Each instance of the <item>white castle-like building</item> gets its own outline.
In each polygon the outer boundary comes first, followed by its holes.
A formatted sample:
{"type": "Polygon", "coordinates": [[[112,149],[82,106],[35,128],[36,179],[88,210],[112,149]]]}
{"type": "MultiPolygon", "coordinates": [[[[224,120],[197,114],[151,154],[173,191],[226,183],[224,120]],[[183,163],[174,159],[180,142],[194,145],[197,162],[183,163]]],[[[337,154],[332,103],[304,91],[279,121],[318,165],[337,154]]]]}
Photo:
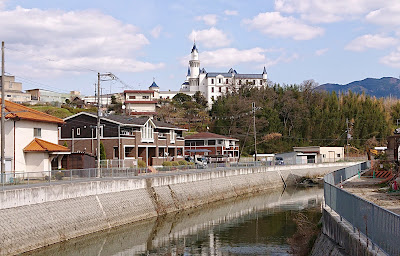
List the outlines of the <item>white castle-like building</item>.
{"type": "Polygon", "coordinates": [[[188,71],[185,82],[181,86],[180,93],[192,94],[200,90],[208,102],[210,108],[217,97],[246,85],[257,87],[267,86],[267,74],[265,66],[261,74],[239,74],[232,68],[227,72],[207,72],[204,68],[200,69],[200,63],[198,50],[195,43],[194,44],[191,53],[191,58],[189,61],[188,71]]]}

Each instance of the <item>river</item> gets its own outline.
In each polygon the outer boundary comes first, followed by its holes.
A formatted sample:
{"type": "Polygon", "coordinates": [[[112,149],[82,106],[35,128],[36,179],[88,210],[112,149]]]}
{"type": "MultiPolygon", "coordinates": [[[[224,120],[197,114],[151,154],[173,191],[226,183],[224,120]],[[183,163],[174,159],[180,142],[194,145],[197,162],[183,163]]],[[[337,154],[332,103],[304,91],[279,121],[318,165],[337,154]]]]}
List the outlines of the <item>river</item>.
{"type": "Polygon", "coordinates": [[[54,255],[60,256],[75,255],[102,255],[106,256],[117,255],[289,255],[290,247],[287,239],[294,235],[297,229],[294,218],[300,213],[313,217],[313,221],[317,222],[320,215],[320,209],[323,196],[323,188],[287,189],[283,191],[269,191],[254,195],[250,195],[211,204],[184,211],[123,226],[106,231],[99,232],[46,247],[26,254],[47,256],[54,255]]]}

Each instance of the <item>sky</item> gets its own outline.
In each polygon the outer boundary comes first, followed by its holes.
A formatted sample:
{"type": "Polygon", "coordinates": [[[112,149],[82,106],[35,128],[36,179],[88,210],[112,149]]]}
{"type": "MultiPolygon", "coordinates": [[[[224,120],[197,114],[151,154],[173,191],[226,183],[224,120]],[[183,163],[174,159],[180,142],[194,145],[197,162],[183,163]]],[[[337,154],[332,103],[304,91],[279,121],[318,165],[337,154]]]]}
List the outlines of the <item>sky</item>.
{"type": "Polygon", "coordinates": [[[369,77],[379,78],[387,76],[400,77],[400,0],[394,0],[253,0],[249,1],[233,0],[178,0],[174,1],[152,0],[140,1],[130,0],[85,0],[0,0],[0,40],[5,42],[5,75],[15,75],[16,81],[23,82],[23,90],[37,88],[60,92],[79,91],[84,95],[93,95],[98,72],[115,74],[119,80],[101,82],[103,93],[118,92],[128,89],[147,89],[154,79],[162,91],[179,89],[186,77],[189,55],[195,39],[199,51],[200,65],[209,72],[226,72],[232,67],[239,73],[262,73],[263,67],[267,67],[268,77],[273,83],[288,84],[299,84],[308,79],[313,79],[318,83],[337,83],[344,84],[369,77]]]}

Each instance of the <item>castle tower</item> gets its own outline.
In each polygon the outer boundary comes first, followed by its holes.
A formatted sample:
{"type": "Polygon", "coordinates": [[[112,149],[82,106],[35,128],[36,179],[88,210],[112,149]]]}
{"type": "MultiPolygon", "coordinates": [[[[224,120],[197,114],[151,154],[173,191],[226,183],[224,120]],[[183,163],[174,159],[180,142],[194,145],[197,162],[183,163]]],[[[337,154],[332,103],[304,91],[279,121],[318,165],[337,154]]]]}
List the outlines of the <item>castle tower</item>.
{"type": "Polygon", "coordinates": [[[199,77],[200,65],[199,56],[197,48],[195,42],[194,44],[191,53],[191,60],[189,61],[190,71],[190,78],[197,78],[199,77]]]}
{"type": "Polygon", "coordinates": [[[267,72],[265,66],[264,67],[262,75],[263,80],[267,80],[267,72]]]}

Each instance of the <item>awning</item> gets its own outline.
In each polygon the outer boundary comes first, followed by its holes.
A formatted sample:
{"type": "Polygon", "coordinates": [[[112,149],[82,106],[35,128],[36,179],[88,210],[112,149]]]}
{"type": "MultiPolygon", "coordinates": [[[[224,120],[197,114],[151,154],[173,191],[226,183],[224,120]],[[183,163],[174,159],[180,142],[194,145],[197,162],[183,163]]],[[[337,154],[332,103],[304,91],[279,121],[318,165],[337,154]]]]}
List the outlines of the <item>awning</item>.
{"type": "Polygon", "coordinates": [[[56,144],[43,140],[36,138],[28,144],[23,150],[25,152],[70,152],[69,148],[56,144]]]}

